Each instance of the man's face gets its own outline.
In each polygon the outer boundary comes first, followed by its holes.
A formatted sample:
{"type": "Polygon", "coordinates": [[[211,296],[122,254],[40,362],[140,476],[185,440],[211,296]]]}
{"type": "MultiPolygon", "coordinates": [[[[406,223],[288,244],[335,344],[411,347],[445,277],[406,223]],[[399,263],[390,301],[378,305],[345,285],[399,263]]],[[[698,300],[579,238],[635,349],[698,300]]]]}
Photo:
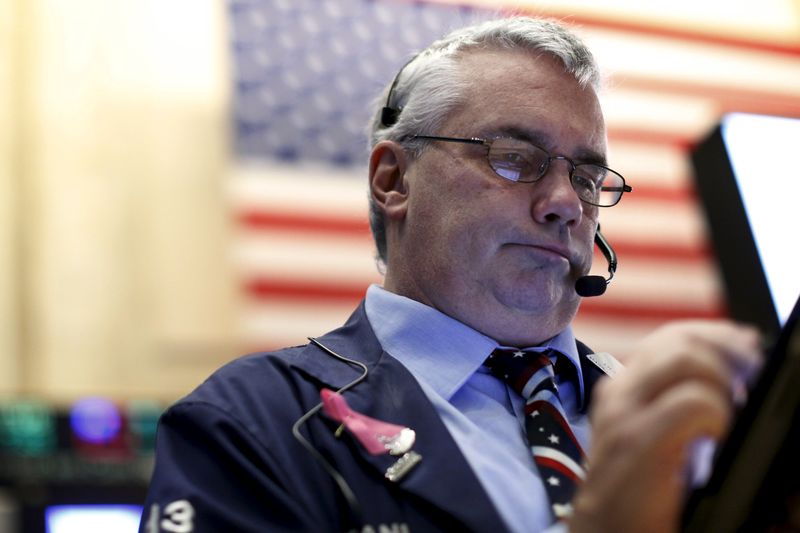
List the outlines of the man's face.
{"type": "MultiPolygon", "coordinates": [[[[484,146],[432,141],[419,158],[410,162],[404,175],[406,202],[403,218],[390,222],[386,288],[432,306],[506,345],[534,345],[560,333],[572,320],[580,302],[574,288],[576,279],[589,271],[598,209],[580,201],[570,183],[568,162],[552,161],[548,173],[536,183],[514,183],[497,176],[487,162],[484,146]]],[[[471,80],[464,104],[453,111],[436,135],[469,138],[525,137],[555,155],[565,155],[577,162],[604,158],[606,152],[605,127],[597,97],[593,89],[583,89],[550,57],[510,51],[482,51],[465,54],[460,63],[467,79],[471,80]]]]}

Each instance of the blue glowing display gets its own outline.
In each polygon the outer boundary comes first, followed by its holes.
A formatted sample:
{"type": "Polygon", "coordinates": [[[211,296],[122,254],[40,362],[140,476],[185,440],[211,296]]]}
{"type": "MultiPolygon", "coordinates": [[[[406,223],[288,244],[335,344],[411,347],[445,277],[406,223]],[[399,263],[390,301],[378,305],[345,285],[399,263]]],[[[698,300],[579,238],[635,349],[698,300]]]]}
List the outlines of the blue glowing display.
{"type": "Polygon", "coordinates": [[[72,407],[70,415],[70,421],[73,433],[79,439],[91,444],[106,444],[114,440],[120,433],[122,425],[122,418],[119,410],[113,402],[105,398],[97,397],[88,397],[77,401],[72,407]]]}

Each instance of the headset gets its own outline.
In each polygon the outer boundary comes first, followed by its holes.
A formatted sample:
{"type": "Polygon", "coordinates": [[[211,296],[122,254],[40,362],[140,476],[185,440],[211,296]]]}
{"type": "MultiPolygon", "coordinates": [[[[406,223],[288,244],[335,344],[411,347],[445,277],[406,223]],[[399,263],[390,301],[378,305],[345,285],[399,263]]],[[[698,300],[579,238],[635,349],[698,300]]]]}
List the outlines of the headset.
{"type": "Polygon", "coordinates": [[[393,80],[388,93],[386,103],[381,112],[381,124],[386,128],[393,126],[399,119],[402,108],[392,106],[391,103],[397,85],[402,74],[408,66],[410,64],[417,58],[419,54],[416,54],[409,59],[399,70],[393,80]]]}
{"type": "MultiPolygon", "coordinates": [[[[608,263],[609,278],[605,278],[598,275],[588,275],[580,277],[575,284],[575,291],[582,297],[591,297],[603,295],[615,274],[618,263],[616,254],[610,244],[601,233],[599,223],[595,233],[594,241],[608,263]]],[[[390,127],[397,123],[403,108],[392,105],[393,97],[400,78],[405,70],[418,56],[418,54],[413,56],[399,69],[390,86],[385,104],[381,110],[381,123],[384,128],[390,127]]]]}
{"type": "MultiPolygon", "coordinates": [[[[299,418],[292,426],[292,435],[314,458],[333,479],[344,499],[350,512],[350,518],[356,531],[360,531],[363,523],[361,507],[359,502],[353,491],[344,478],[300,432],[301,426],[322,409],[324,403],[320,402],[299,418]]],[[[367,378],[369,371],[365,364],[337,353],[324,345],[315,338],[308,337],[309,341],[330,356],[361,370],[361,374],[353,380],[337,390],[336,394],[340,394],[352,388],[367,378]]]]}
{"type": "Polygon", "coordinates": [[[618,263],[616,254],[611,246],[601,233],[599,223],[595,234],[594,241],[608,263],[609,278],[597,275],[588,275],[578,278],[575,284],[575,289],[578,294],[583,297],[588,297],[599,296],[605,293],[607,287],[610,283],[614,276],[618,263]]]}

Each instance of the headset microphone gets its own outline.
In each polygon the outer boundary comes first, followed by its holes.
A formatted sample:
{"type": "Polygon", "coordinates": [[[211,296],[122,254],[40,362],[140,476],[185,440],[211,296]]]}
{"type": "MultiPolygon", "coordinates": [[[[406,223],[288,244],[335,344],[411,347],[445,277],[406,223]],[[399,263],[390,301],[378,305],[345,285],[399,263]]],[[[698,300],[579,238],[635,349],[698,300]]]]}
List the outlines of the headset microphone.
{"type": "Polygon", "coordinates": [[[584,297],[590,297],[602,295],[613,278],[617,267],[617,257],[614,251],[608,242],[603,236],[598,225],[595,235],[594,241],[608,262],[608,268],[609,276],[607,279],[598,275],[589,275],[579,278],[576,282],[575,289],[579,296],[584,297]]]}

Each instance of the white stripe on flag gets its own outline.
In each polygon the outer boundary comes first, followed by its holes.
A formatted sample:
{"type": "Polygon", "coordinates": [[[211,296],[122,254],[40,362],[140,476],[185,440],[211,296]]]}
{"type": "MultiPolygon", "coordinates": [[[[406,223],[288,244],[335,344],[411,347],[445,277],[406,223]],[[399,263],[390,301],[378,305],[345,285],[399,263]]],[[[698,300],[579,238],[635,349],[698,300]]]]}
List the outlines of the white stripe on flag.
{"type": "Polygon", "coordinates": [[[523,398],[530,398],[533,391],[546,377],[553,378],[554,376],[554,371],[552,365],[546,365],[535,372],[524,386],[521,394],[523,398]]]}
{"type": "Polygon", "coordinates": [[[581,480],[585,479],[585,469],[567,455],[553,448],[540,446],[532,446],[531,449],[534,456],[547,458],[558,462],[566,467],[570,470],[581,480]]]}

